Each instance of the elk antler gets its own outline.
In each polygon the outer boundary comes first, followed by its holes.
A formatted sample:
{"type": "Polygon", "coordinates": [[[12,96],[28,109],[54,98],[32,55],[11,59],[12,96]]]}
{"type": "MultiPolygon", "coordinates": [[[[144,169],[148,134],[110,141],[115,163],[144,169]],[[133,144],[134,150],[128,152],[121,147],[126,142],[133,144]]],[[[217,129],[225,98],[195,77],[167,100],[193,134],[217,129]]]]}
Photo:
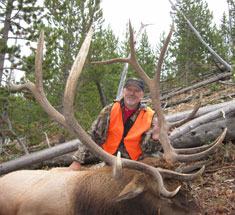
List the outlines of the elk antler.
{"type": "MultiPolygon", "coordinates": [[[[31,82],[19,86],[12,84],[12,89],[16,90],[29,89],[34,95],[46,112],[52,117],[71,131],[88,148],[91,152],[110,165],[114,171],[114,176],[118,178],[121,173],[121,166],[125,168],[130,168],[142,171],[153,176],[156,180],[161,194],[166,197],[172,197],[177,193],[180,187],[171,192],[166,189],[163,182],[162,176],[167,177],[176,178],[180,180],[193,180],[202,174],[204,167],[203,167],[197,172],[193,174],[184,174],[169,170],[164,170],[160,168],[155,168],[144,163],[122,158],[120,164],[120,153],[117,160],[115,156],[114,156],[106,152],[96,144],[77,122],[73,113],[73,108],[74,98],[79,76],[82,71],[88,52],[93,32],[93,27],[91,27],[74,62],[66,84],[64,96],[64,116],[51,106],[46,97],[43,91],[42,80],[42,56],[44,34],[41,31],[35,63],[36,77],[36,86],[31,82]]],[[[136,60],[135,51],[134,52],[133,34],[132,29],[130,24],[130,33],[131,37],[130,41],[131,49],[131,55],[130,59],[119,59],[108,61],[111,62],[127,62],[131,64],[134,69],[139,73],[141,77],[148,86],[151,92],[159,121],[160,129],[160,140],[163,147],[166,159],[168,161],[176,160],[176,154],[180,156],[181,152],[176,150],[171,147],[167,133],[169,127],[165,120],[159,99],[159,84],[158,84],[160,77],[161,66],[163,59],[164,53],[169,42],[165,43],[160,58],[157,68],[157,74],[153,80],[150,80],[141,68],[136,60]],[[170,157],[173,152],[173,159],[170,157]]],[[[210,148],[208,150],[222,142],[225,132],[224,132],[219,140],[210,148]]],[[[187,154],[182,156],[188,156],[187,154]]],[[[173,29],[172,27],[171,34],[173,29]]]]}
{"type": "Polygon", "coordinates": [[[168,123],[165,118],[163,112],[161,105],[160,98],[160,78],[161,68],[166,50],[173,32],[174,24],[173,24],[164,44],[156,67],[156,71],[153,79],[150,79],[148,75],[144,71],[139,64],[136,58],[136,55],[134,47],[133,32],[130,21],[129,23],[130,39],[130,49],[131,53],[130,58],[118,58],[106,61],[96,62],[91,62],[91,64],[105,65],[117,62],[128,62],[137,72],[141,78],[149,88],[154,107],[158,119],[159,129],[159,139],[164,151],[164,157],[167,162],[173,163],[178,161],[182,162],[186,162],[199,160],[207,156],[222,142],[224,137],[226,133],[226,129],[221,135],[221,137],[218,142],[215,141],[211,146],[214,146],[206,149],[206,151],[204,147],[197,149],[201,151],[205,150],[204,152],[196,153],[194,149],[182,149],[180,150],[174,149],[170,143],[170,140],[168,135],[168,131],[172,128],[179,126],[188,121],[195,115],[200,106],[201,105],[197,104],[191,114],[180,122],[172,123],[168,123]],[[186,155],[181,153],[186,152],[186,155]],[[194,152],[196,154],[190,154],[194,152]],[[216,142],[217,144],[213,144],[216,142]]]}
{"type": "MultiPolygon", "coordinates": [[[[76,88],[78,78],[82,70],[83,65],[85,61],[88,50],[91,37],[89,32],[75,61],[71,71],[66,85],[64,102],[64,106],[66,111],[64,112],[66,120],[70,128],[76,135],[89,149],[92,153],[97,154],[100,159],[106,162],[113,167],[115,166],[116,162],[116,158],[103,150],[95,144],[88,134],[85,132],[77,122],[73,114],[73,108],[74,96],[76,88]]],[[[143,171],[155,177],[157,181],[159,186],[159,190],[161,194],[167,197],[173,196],[179,191],[179,186],[175,191],[171,192],[167,191],[164,186],[162,178],[160,173],[167,175],[167,174],[182,180],[191,180],[197,177],[203,173],[204,167],[196,173],[187,175],[178,173],[168,170],[163,170],[160,168],[155,168],[139,162],[134,161],[127,159],[122,159],[122,167],[132,168],[143,171]]],[[[155,109],[159,110],[157,113],[159,119],[161,119],[160,122],[164,122],[166,123],[159,123],[163,134],[165,132],[170,128],[164,128],[167,126],[166,121],[163,114],[159,100],[160,95],[159,92],[159,84],[155,84],[149,78],[146,74],[141,68],[136,60],[135,52],[134,48],[133,35],[132,29],[130,24],[130,35],[131,57],[127,59],[114,59],[106,62],[105,64],[108,64],[116,62],[127,62],[131,64],[139,73],[141,77],[150,88],[151,94],[154,99],[155,109]]],[[[169,42],[171,36],[168,36],[168,42],[164,46],[157,68],[157,75],[154,80],[155,82],[160,81],[160,76],[161,66],[163,59],[164,53],[169,42]]],[[[165,145],[169,145],[169,147],[174,154],[176,153],[171,146],[169,141],[168,134],[167,136],[167,142],[162,143],[165,153],[165,145]]],[[[219,143],[215,145],[217,145],[221,142],[223,138],[221,138],[219,143]]],[[[209,148],[208,151],[212,151],[209,148]]],[[[172,27],[171,34],[173,30],[172,27]]]]}

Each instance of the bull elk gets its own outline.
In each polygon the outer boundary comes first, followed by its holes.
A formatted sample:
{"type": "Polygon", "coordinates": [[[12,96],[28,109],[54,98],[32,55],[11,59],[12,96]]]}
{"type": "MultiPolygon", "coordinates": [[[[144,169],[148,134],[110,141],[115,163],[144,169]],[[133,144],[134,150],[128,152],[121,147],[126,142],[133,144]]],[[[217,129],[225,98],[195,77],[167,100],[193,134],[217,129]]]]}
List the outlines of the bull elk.
{"type": "Polygon", "coordinates": [[[200,106],[196,106],[193,112],[183,121],[172,124],[167,123],[164,116],[160,101],[160,90],[159,88],[161,67],[166,49],[173,31],[173,25],[162,49],[154,78],[150,79],[137,62],[134,48],[133,33],[132,28],[130,23],[130,41],[131,53],[130,58],[120,58],[102,62],[94,62],[97,64],[103,65],[118,62],[127,62],[134,68],[150,90],[160,129],[160,142],[163,148],[164,153],[163,158],[159,159],[155,158],[148,158],[141,162],[121,158],[119,153],[117,157],[107,153],[97,146],[77,122],[74,116],[73,111],[74,96],[76,89],[79,76],[82,71],[88,52],[93,32],[93,27],[91,27],[76,58],[67,81],[64,96],[64,104],[65,110],[63,115],[56,110],[48,101],[43,91],[42,76],[42,66],[44,33],[41,32],[35,61],[36,83],[34,84],[30,82],[20,86],[12,84],[12,89],[17,90],[30,89],[34,95],[46,112],[74,134],[87,146],[92,153],[96,155],[108,165],[100,169],[79,171],[68,171],[64,168],[56,168],[49,170],[23,170],[10,173],[0,179],[0,215],[37,215],[48,214],[53,215],[110,214],[142,214],[173,214],[177,215],[192,214],[200,214],[199,209],[195,201],[190,194],[182,185],[179,181],[187,181],[194,180],[203,173],[204,165],[198,172],[191,174],[185,174],[174,171],[173,163],[180,162],[197,161],[206,157],[216,149],[223,140],[226,133],[226,129],[213,143],[207,146],[187,149],[175,149],[171,146],[168,134],[169,129],[179,126],[191,119],[200,106]]]}

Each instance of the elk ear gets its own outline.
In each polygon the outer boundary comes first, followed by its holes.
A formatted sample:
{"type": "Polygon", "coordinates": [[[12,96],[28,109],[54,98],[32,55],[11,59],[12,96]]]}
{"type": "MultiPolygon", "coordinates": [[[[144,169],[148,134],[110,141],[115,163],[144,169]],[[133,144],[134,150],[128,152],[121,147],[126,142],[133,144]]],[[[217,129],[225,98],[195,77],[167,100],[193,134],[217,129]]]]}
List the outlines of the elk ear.
{"type": "Polygon", "coordinates": [[[134,179],[124,187],[124,188],[116,199],[116,201],[119,201],[131,199],[137,196],[143,192],[144,190],[144,186],[142,184],[138,183],[136,178],[134,179]]]}

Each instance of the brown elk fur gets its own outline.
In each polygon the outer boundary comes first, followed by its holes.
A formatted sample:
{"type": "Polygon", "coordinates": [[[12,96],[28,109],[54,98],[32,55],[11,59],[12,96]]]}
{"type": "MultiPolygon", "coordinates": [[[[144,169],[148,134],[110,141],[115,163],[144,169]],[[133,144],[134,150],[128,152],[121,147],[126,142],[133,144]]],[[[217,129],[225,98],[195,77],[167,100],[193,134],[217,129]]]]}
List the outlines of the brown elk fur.
{"type": "MultiPolygon", "coordinates": [[[[156,181],[151,176],[139,171],[128,169],[123,169],[123,177],[118,180],[114,179],[112,175],[112,169],[106,165],[104,168],[93,170],[86,170],[78,172],[72,171],[68,171],[63,168],[57,168],[50,170],[27,170],[17,171],[0,178],[0,215],[40,215],[44,214],[51,215],[105,215],[132,214],[136,215],[166,214],[182,215],[187,214],[193,215],[199,214],[199,210],[194,200],[187,190],[182,188],[176,196],[172,198],[164,198],[159,195],[156,181]]],[[[166,187],[172,190],[176,188],[177,184],[175,181],[165,180],[166,187]]],[[[154,159],[149,160],[153,164],[154,159]]]]}

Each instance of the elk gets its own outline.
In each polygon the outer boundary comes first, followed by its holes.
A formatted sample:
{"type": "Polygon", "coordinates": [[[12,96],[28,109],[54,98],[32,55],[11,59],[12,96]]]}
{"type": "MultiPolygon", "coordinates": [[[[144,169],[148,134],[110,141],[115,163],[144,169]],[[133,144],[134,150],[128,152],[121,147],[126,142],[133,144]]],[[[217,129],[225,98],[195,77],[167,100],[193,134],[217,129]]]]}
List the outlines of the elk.
{"type": "Polygon", "coordinates": [[[188,214],[199,214],[200,212],[195,200],[184,187],[181,181],[190,181],[195,179],[201,175],[204,170],[204,166],[195,173],[189,174],[180,173],[174,170],[174,163],[181,162],[197,161],[205,158],[217,148],[222,142],[226,134],[226,129],[214,142],[207,146],[184,149],[175,149],[171,146],[168,134],[169,129],[179,126],[191,119],[200,106],[195,106],[194,111],[184,120],[170,125],[165,119],[160,102],[160,90],[159,88],[161,67],[166,49],[173,31],[173,25],[162,49],[154,78],[150,79],[137,62],[134,48],[133,33],[131,25],[129,22],[131,55],[128,59],[121,58],[95,63],[101,65],[119,62],[127,62],[134,68],[145,83],[149,88],[158,120],[160,131],[160,141],[164,153],[162,159],[152,158],[145,159],[143,162],[121,158],[120,153],[118,153],[117,157],[107,153],[101,148],[97,146],[76,120],[73,113],[74,96],[78,81],[79,76],[82,71],[88,52],[92,37],[93,31],[93,27],[91,27],[76,58],[67,81],[64,96],[64,104],[65,110],[63,115],[56,110],[47,100],[43,90],[42,77],[42,71],[43,45],[44,35],[42,31],[39,40],[35,62],[36,84],[29,82],[23,85],[16,85],[12,84],[12,89],[17,90],[30,89],[34,95],[46,112],[60,123],[85,144],[90,151],[104,161],[108,165],[100,169],[79,171],[69,171],[64,168],[56,168],[49,170],[24,170],[12,172],[0,178],[0,215],[37,215],[48,214],[53,215],[112,214],[177,214],[181,215],[188,214]]]}

